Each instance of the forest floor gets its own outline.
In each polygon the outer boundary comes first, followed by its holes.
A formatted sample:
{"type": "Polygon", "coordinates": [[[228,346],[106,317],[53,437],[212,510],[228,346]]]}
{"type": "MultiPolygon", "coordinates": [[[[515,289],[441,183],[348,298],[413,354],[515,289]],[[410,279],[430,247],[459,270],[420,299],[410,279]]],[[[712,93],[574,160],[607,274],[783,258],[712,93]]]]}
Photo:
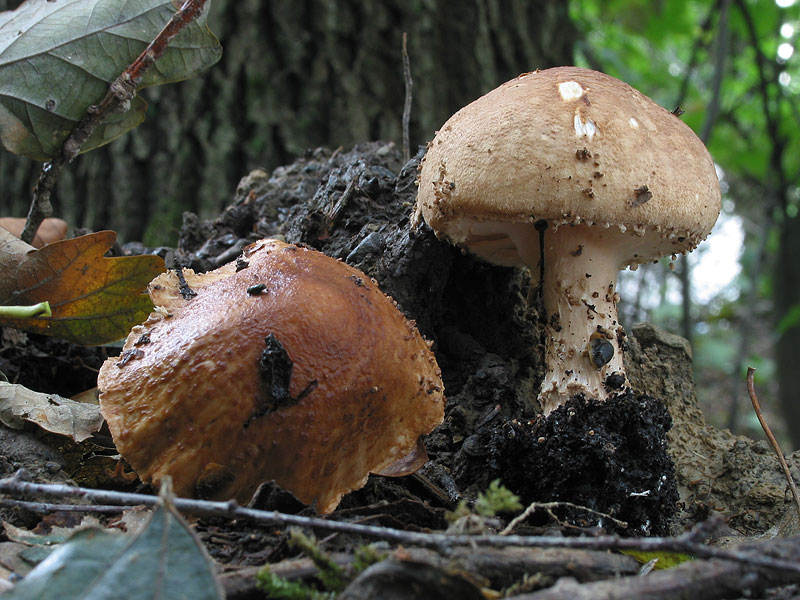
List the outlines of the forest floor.
{"type": "MultiPolygon", "coordinates": [[[[647,325],[634,326],[627,337],[626,369],[636,392],[619,393],[604,406],[576,399],[544,420],[535,399],[542,368],[536,351],[541,331],[528,276],[517,270],[489,266],[436,239],[427,226],[410,224],[419,154],[405,165],[393,144],[369,143],[348,151],[319,149],[274,172],[253,171],[242,180],[230,205],[217,218],[205,221],[186,213],[177,248],[148,249],[132,242],[116,250],[121,253],[159,252],[170,265],[206,271],[236,259],[246,245],[260,238],[278,236],[290,243],[304,244],[358,268],[375,281],[430,341],[442,372],[447,402],[444,423],[425,439],[430,461],[414,476],[396,478],[372,476],[364,488],[349,494],[328,518],[415,531],[498,531],[514,515],[481,516],[458,505],[465,499],[467,508],[497,478],[527,504],[541,503],[513,532],[522,535],[591,536],[613,534],[625,537],[680,535],[713,516],[722,518],[706,540],[722,547],[800,535],[800,525],[778,462],[768,445],[707,426],[695,399],[690,347],[683,339],[647,325]]],[[[511,597],[604,597],[587,582],[615,577],[607,582],[634,581],[641,567],[632,557],[597,551],[450,550],[446,558],[430,550],[384,546],[379,548],[392,557],[371,580],[351,585],[342,597],[422,598],[412,590],[427,589],[426,597],[488,597],[488,589],[508,591],[511,597]]],[[[313,582],[317,567],[292,547],[286,527],[208,517],[191,523],[221,570],[229,598],[264,597],[255,587],[254,569],[268,563],[287,578],[313,582]]],[[[144,484],[110,479],[116,452],[106,429],[80,445],[34,431],[16,432],[2,428],[1,476],[8,476],[23,466],[39,481],[73,481],[83,486],[146,491],[144,484]]],[[[114,348],[83,348],[6,329],[0,338],[0,369],[10,381],[41,392],[71,396],[96,386],[97,369],[114,348]]],[[[253,508],[310,516],[316,514],[283,491],[267,485],[253,498],[253,508]]],[[[351,535],[333,533],[318,542],[340,564],[352,564],[353,549],[366,542],[351,535]]],[[[42,516],[21,509],[3,509],[3,519],[19,527],[43,527],[42,516]]],[[[719,590],[731,584],[728,572],[692,597],[740,597],[741,589],[719,590]]],[[[780,582],[765,575],[752,589],[770,590],[780,582]]],[[[797,560],[798,543],[783,552],[797,560]]],[[[781,597],[774,591],[748,597],[781,597]]],[[[783,586],[781,594],[798,590],[783,586]]]]}

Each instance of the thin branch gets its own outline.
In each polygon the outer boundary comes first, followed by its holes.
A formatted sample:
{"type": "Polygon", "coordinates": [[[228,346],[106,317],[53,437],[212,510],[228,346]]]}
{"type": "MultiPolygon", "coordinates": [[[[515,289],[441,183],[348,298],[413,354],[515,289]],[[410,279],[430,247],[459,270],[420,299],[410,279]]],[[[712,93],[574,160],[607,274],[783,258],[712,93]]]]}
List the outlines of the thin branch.
{"type": "Polygon", "coordinates": [[[56,504],[10,499],[0,498],[0,507],[19,508],[33,512],[43,514],[51,514],[57,512],[74,512],[97,513],[121,513],[127,508],[123,506],[101,505],[91,505],[56,504]]]}
{"type": "Polygon", "coordinates": [[[628,523],[617,519],[612,516],[602,512],[568,502],[559,501],[555,502],[536,502],[532,503],[519,515],[510,521],[508,525],[500,533],[500,535],[509,535],[518,524],[526,520],[532,514],[538,510],[545,510],[554,522],[562,523],[553,512],[554,509],[563,508],[570,508],[581,511],[590,513],[610,520],[624,529],[628,527],[628,523]]]}
{"type": "MultiPolygon", "coordinates": [[[[724,76],[730,36],[729,23],[729,10],[730,0],[719,0],[717,4],[719,15],[714,51],[714,71],[712,83],[711,98],[707,104],[705,116],[699,137],[707,145],[720,110],[721,89],[724,76]]],[[[680,269],[678,274],[682,288],[682,334],[692,345],[693,337],[693,327],[691,309],[691,271],[687,255],[683,254],[679,257],[680,269]]],[[[688,91],[685,85],[689,79],[688,73],[681,91],[682,96],[688,91]]],[[[681,105],[682,100],[676,104],[681,105]]],[[[697,57],[693,56],[693,60],[697,57]]]]}
{"type": "MultiPolygon", "coordinates": [[[[700,558],[716,558],[770,569],[785,570],[800,574],[800,563],[768,556],[761,550],[756,551],[724,550],[702,544],[712,523],[702,523],[694,530],[675,538],[625,538],[609,535],[593,537],[581,537],[498,535],[456,535],[416,532],[309,517],[245,508],[234,501],[220,502],[175,498],[174,507],[181,512],[201,516],[236,519],[246,519],[262,523],[269,523],[357,535],[409,545],[431,548],[446,553],[455,547],[466,546],[493,547],[544,547],[601,550],[628,550],[688,553],[700,558]]],[[[39,484],[26,481],[24,471],[20,470],[14,476],[0,480],[0,492],[21,495],[65,497],[77,497],[100,503],[129,506],[154,506],[160,501],[158,496],[82,488],[59,484],[39,484]]]]}
{"type": "Polygon", "coordinates": [[[410,65],[410,61],[407,49],[407,33],[403,31],[402,40],[402,54],[403,70],[405,86],[405,96],[402,120],[403,150],[403,154],[404,164],[408,162],[410,158],[410,139],[409,130],[410,116],[412,105],[412,94],[413,82],[411,76],[410,65]]]}
{"type": "MultiPolygon", "coordinates": [[[[764,590],[798,583],[796,573],[757,569],[743,569],[741,565],[714,560],[690,560],[667,569],[650,572],[646,577],[640,575],[612,578],[581,583],[569,578],[562,578],[552,587],[531,593],[508,596],[509,600],[615,600],[633,598],[640,600],[673,600],[677,598],[697,600],[747,597],[765,598],[764,590]]],[[[761,548],[795,561],[800,557],[796,538],[761,541],[761,548]]],[[[756,544],[750,547],[755,551],[756,544]]]]}
{"type": "Polygon", "coordinates": [[[778,442],[763,416],[754,386],[754,378],[755,368],[748,367],[747,372],[747,388],[754,410],[759,422],[767,437],[781,465],[785,478],[788,484],[796,506],[798,517],[800,517],[800,495],[791,473],[790,469],[778,442]]]}
{"type": "Polygon", "coordinates": [[[128,66],[122,74],[111,83],[105,96],[98,104],[90,106],[82,120],[72,131],[59,152],[52,160],[44,164],[33,192],[33,197],[24,229],[20,237],[24,241],[31,243],[42,221],[52,213],[51,194],[61,172],[78,154],[95,129],[112,113],[126,111],[144,74],[163,54],[169,43],[183,27],[193,20],[201,11],[206,0],[186,0],[182,6],[136,60],[128,66]]]}
{"type": "Polygon", "coordinates": [[[719,11],[720,3],[724,0],[717,0],[709,9],[708,13],[701,22],[699,32],[692,47],[688,64],[685,72],[686,74],[682,81],[678,96],[674,104],[678,107],[685,103],[685,100],[688,94],[690,81],[700,61],[699,59],[700,51],[707,48],[707,44],[705,38],[710,30],[714,15],[719,11]]]}

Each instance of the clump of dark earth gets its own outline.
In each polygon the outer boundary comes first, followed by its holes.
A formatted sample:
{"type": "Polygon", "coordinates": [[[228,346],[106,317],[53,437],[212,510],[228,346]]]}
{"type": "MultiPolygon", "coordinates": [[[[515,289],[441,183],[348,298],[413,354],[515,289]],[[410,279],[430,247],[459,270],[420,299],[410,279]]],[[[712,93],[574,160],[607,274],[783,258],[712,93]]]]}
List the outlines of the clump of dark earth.
{"type": "MultiPolygon", "coordinates": [[[[678,496],[673,463],[667,451],[667,431],[671,425],[671,418],[663,403],[647,395],[637,395],[628,390],[603,402],[576,397],[556,409],[546,418],[506,421],[468,438],[462,448],[465,458],[457,464],[457,480],[468,480],[477,477],[500,478],[524,503],[569,501],[572,505],[555,506],[549,511],[574,525],[640,535],[665,535],[677,508],[678,496]],[[469,441],[479,438],[474,444],[482,451],[470,450],[469,441]]],[[[545,526],[548,513],[541,511],[540,525],[545,526]]]]}
{"type": "MultiPolygon", "coordinates": [[[[394,144],[377,142],[357,146],[348,151],[318,149],[270,173],[257,169],[242,179],[229,206],[218,217],[208,220],[186,213],[176,248],[149,249],[132,242],[120,248],[123,253],[156,252],[169,264],[205,271],[235,260],[245,245],[263,237],[278,236],[289,242],[306,244],[357,267],[374,279],[430,340],[443,374],[447,404],[444,423],[425,440],[430,460],[417,478],[372,477],[366,487],[345,497],[337,516],[370,514],[372,521],[394,526],[442,528],[444,511],[463,499],[473,499],[497,477],[526,501],[569,501],[628,522],[628,529],[580,510],[558,512],[550,528],[568,524],[637,534],[684,530],[712,513],[726,517],[730,526],[743,533],[762,533],[781,523],[782,532],[797,531],[797,523],[781,521],[789,507],[780,468],[765,444],[708,427],[696,405],[690,349],[685,341],[649,326],[632,327],[625,359],[629,378],[637,392],[601,406],[575,399],[548,419],[536,418],[541,411],[536,398],[543,371],[540,352],[540,318],[530,300],[531,284],[525,271],[490,266],[437,239],[426,225],[410,223],[421,151],[405,164],[394,144]],[[662,443],[666,433],[680,495],[677,514],[671,467],[662,443]],[[667,410],[674,421],[670,431],[667,410]]],[[[32,336],[15,342],[7,329],[2,338],[3,369],[13,382],[66,395],[57,373],[50,382],[25,366],[27,356],[76,357],[76,387],[96,385],[96,367],[110,348],[92,349],[90,356],[32,336]]],[[[15,457],[3,471],[25,465],[23,458],[15,457]]],[[[273,560],[286,550],[264,548],[273,560]]],[[[530,524],[543,525],[538,512],[530,524]]],[[[71,470],[67,475],[84,484],[71,470]]]]}

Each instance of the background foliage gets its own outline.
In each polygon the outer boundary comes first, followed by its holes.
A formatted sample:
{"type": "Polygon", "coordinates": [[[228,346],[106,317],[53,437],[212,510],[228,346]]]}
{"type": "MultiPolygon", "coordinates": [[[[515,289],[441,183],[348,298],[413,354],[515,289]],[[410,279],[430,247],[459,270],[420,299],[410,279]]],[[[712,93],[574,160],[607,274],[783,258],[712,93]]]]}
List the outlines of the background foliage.
{"type": "Polygon", "coordinates": [[[617,75],[667,107],[681,105],[686,111],[683,118],[706,142],[719,168],[724,195],[723,217],[716,229],[725,223],[743,234],[740,275],[701,304],[689,288],[683,297],[674,298],[684,291],[684,260],[676,271],[645,269],[636,276],[651,297],[627,295],[626,315],[649,319],[693,339],[700,397],[715,424],[758,434],[758,426],[750,412],[743,383],[747,364],[759,368],[757,382],[769,391],[768,406],[775,406],[780,395],[786,422],[774,413],[772,425],[788,432],[795,447],[800,446],[800,386],[795,382],[794,341],[800,333],[800,254],[798,213],[800,148],[800,103],[800,71],[794,51],[800,31],[800,4],[792,0],[718,0],[710,2],[684,0],[628,1],[572,2],[570,15],[580,33],[576,46],[576,62],[617,75]]]}
{"type": "MultiPolygon", "coordinates": [[[[630,83],[667,108],[683,107],[683,119],[706,141],[718,165],[724,192],[724,214],[719,227],[743,237],[743,246],[730,246],[742,268],[734,279],[711,294],[699,292],[709,271],[692,270],[708,251],[702,248],[674,266],[652,265],[624,277],[622,314],[627,324],[648,319],[693,339],[699,395],[712,422],[760,435],[747,405],[743,374],[747,365],[758,367],[758,383],[773,426],[800,448],[800,382],[795,382],[794,342],[800,335],[800,134],[800,70],[795,50],[800,32],[800,4],[795,0],[466,0],[388,0],[379,3],[309,0],[212,0],[209,23],[224,45],[222,61],[200,79],[143,92],[150,105],[145,124],[106,147],[79,158],[57,187],[56,213],[79,227],[116,229],[124,240],[141,240],[150,245],[174,244],[184,210],[212,217],[231,199],[238,179],[256,166],[269,170],[318,145],[338,147],[378,138],[400,141],[403,98],[401,35],[407,31],[414,87],[411,144],[424,144],[453,111],[520,72],[571,62],[605,71],[630,83]],[[786,419],[775,409],[780,397],[786,419]]],[[[38,164],[1,152],[0,157],[0,212],[24,214],[38,164]]],[[[0,0],[0,8],[14,8],[19,0],[0,0]]]]}

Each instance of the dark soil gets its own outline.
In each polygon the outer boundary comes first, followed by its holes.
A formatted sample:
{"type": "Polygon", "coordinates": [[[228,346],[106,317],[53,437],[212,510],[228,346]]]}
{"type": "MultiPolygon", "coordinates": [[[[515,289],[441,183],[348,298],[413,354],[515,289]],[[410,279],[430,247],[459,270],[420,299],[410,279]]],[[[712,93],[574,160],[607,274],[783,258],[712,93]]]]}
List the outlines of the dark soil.
{"type": "Polygon", "coordinates": [[[678,495],[673,464],[667,453],[667,431],[671,425],[671,418],[662,402],[646,395],[638,396],[628,390],[602,402],[573,398],[548,416],[531,421],[512,420],[497,424],[484,433],[469,437],[462,448],[464,457],[455,464],[458,480],[483,479],[479,474],[485,470],[487,478],[499,478],[527,504],[531,502],[567,501],[582,508],[564,507],[552,510],[566,522],[583,527],[647,535],[667,533],[678,502],[678,495]],[[481,437],[473,446],[483,447],[484,451],[468,451],[466,442],[481,437]],[[626,522],[627,526],[609,519],[607,515],[626,522]]]}
{"type": "Polygon", "coordinates": [[[27,334],[8,328],[0,328],[0,370],[10,382],[22,384],[31,389],[45,393],[53,393],[69,397],[96,386],[97,371],[107,357],[106,348],[77,346],[64,341],[37,335],[27,334]]]}

